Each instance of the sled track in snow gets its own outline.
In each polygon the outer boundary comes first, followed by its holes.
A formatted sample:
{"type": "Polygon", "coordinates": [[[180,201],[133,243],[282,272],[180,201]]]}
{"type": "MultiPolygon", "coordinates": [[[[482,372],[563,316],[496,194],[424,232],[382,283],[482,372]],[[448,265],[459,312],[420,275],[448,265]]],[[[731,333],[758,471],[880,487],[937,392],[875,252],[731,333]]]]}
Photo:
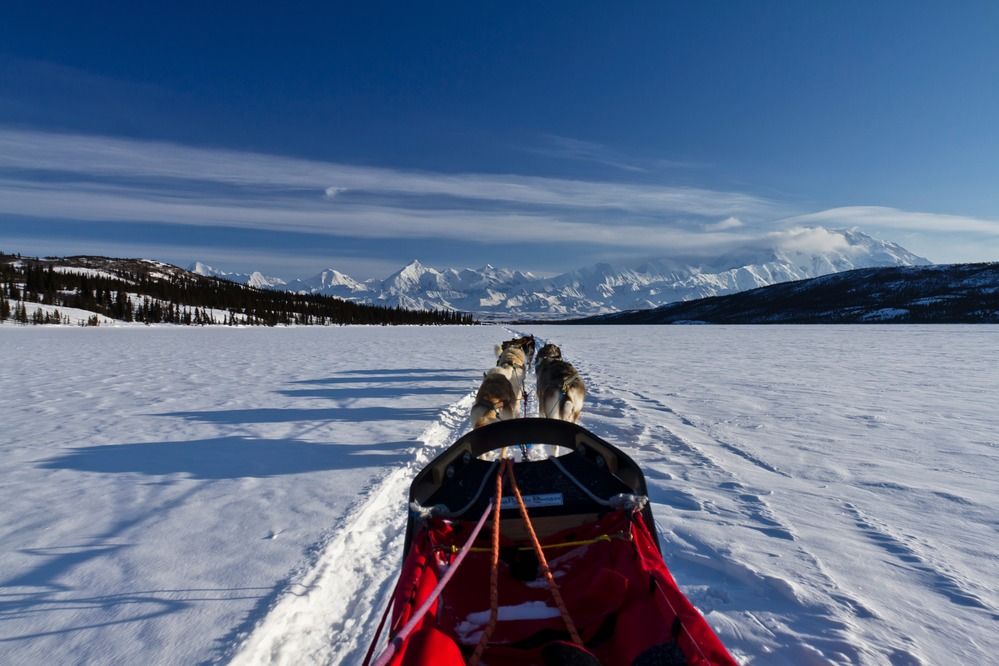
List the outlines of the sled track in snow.
{"type": "Polygon", "coordinates": [[[235,666],[325,664],[356,664],[361,662],[398,572],[407,515],[406,500],[410,483],[416,472],[437,453],[456,439],[466,421],[474,395],[470,393],[444,409],[438,419],[421,435],[412,460],[386,475],[347,514],[345,521],[314,549],[318,554],[312,563],[291,581],[265,616],[231,649],[229,662],[235,666]]]}

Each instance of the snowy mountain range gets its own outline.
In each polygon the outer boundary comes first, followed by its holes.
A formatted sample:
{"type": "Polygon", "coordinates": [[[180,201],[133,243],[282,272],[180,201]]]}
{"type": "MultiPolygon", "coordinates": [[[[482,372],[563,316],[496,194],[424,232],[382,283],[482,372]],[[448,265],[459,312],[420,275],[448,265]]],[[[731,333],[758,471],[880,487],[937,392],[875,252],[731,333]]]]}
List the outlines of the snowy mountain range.
{"type": "Polygon", "coordinates": [[[438,269],[413,261],[383,280],[358,281],[332,268],[310,278],[287,280],[265,276],[257,272],[246,274],[224,273],[196,261],[188,270],[259,287],[328,295],[366,303],[420,309],[452,309],[471,312],[482,318],[562,318],[658,307],[671,302],[692,300],[860,268],[925,265],[932,263],[892,242],[879,240],[856,230],[829,230],[817,227],[774,233],[768,239],[708,260],[684,261],[662,258],[621,266],[602,263],[551,277],[486,265],[477,269],[438,269]]]}
{"type": "Polygon", "coordinates": [[[565,323],[612,324],[853,324],[879,323],[960,324],[999,323],[999,262],[989,263],[864,268],[699,300],[678,302],[655,308],[595,316],[565,323]]]}

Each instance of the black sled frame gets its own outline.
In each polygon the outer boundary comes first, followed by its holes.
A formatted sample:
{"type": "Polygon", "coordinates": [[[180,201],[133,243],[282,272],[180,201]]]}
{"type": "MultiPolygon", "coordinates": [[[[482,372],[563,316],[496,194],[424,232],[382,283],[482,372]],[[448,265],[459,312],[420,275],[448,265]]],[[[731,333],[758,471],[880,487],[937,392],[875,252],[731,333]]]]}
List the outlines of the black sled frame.
{"type": "MultiPolygon", "coordinates": [[[[522,445],[555,445],[571,451],[555,458],[514,462],[514,474],[539,534],[551,533],[594,520],[606,512],[630,506],[640,508],[647,525],[655,525],[648,502],[645,478],[637,464],[621,450],[576,424],[555,419],[523,418],[496,422],[465,434],[418,473],[411,485],[409,498],[411,511],[407,527],[404,552],[408,553],[421,516],[432,515],[460,521],[473,521],[483,513],[493,494],[495,476],[499,468],[498,461],[479,459],[484,454],[507,447],[517,450],[522,445]]],[[[519,520],[517,507],[504,496],[501,518],[505,532],[516,530],[519,520]]],[[[653,528],[653,538],[659,548],[658,537],[653,528]]]]}

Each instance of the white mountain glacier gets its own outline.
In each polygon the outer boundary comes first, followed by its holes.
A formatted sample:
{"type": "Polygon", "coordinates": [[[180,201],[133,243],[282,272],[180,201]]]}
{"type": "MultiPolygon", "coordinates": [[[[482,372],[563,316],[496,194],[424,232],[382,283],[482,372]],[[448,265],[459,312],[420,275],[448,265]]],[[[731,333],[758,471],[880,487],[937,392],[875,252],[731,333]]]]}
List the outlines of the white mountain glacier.
{"type": "MultiPolygon", "coordinates": [[[[633,266],[618,266],[602,263],[546,278],[524,272],[486,266],[476,269],[438,269],[413,261],[384,280],[357,281],[331,268],[312,277],[270,287],[308,293],[319,293],[362,302],[407,308],[452,309],[471,312],[483,318],[553,318],[649,308],[672,302],[731,293],[778,283],[860,268],[887,266],[926,265],[932,263],[896,244],[879,240],[856,230],[828,230],[819,227],[776,233],[763,242],[707,260],[687,261],[665,258],[648,260],[633,266]]],[[[232,274],[219,275],[234,280],[232,274]]]]}

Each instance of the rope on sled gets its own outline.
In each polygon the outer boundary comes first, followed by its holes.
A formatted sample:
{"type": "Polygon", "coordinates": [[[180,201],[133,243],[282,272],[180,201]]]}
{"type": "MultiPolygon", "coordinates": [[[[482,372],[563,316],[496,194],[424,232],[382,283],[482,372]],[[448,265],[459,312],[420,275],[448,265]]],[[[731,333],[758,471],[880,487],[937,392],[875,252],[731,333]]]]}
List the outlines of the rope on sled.
{"type": "Polygon", "coordinates": [[[477,666],[484,652],[494,630],[498,619],[498,583],[500,536],[500,514],[502,498],[503,476],[504,472],[511,464],[509,459],[504,458],[496,477],[496,489],[493,504],[493,518],[491,548],[490,588],[490,611],[488,623],[485,627],[473,654],[468,661],[469,666],[477,666]]]}
{"type": "Polygon", "coordinates": [[[519,508],[524,525],[531,539],[540,567],[572,640],[578,645],[582,646],[583,642],[573,622],[555,581],[529,516],[528,511],[521,494],[513,472],[513,465],[508,463],[506,467],[506,471],[519,508]]]}
{"type": "Polygon", "coordinates": [[[500,537],[500,513],[504,472],[508,476],[524,525],[530,537],[543,574],[573,642],[582,647],[583,642],[573,622],[555,581],[531,521],[513,472],[513,462],[509,459],[504,459],[496,478],[496,495],[493,503],[494,509],[491,555],[490,586],[490,609],[489,620],[481,636],[474,652],[468,662],[469,666],[477,666],[495,629],[498,618],[498,580],[500,537]]]}
{"type": "Polygon", "coordinates": [[[373,666],[386,666],[399,648],[403,645],[409,636],[439,597],[444,588],[450,580],[465,557],[471,549],[472,545],[483,527],[493,507],[491,502],[478,521],[466,542],[429,596],[415,612],[405,626],[394,636],[375,662],[373,666]]]}

